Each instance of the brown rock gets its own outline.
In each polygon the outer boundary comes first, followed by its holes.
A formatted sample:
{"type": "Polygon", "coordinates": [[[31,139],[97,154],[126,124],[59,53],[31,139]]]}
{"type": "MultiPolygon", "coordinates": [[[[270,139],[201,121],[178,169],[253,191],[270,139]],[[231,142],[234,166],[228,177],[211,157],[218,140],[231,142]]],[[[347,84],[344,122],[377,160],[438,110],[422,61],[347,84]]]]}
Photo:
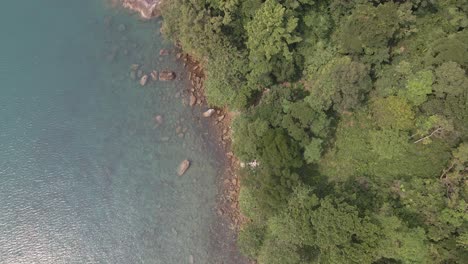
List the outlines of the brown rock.
{"type": "Polygon", "coordinates": [[[174,80],[176,76],[174,72],[170,71],[163,71],[159,73],[159,78],[161,81],[165,81],[174,80]]]}
{"type": "Polygon", "coordinates": [[[138,64],[133,64],[130,66],[130,70],[135,71],[137,71],[139,69],[140,65],[138,64]]]}
{"type": "Polygon", "coordinates": [[[181,176],[185,174],[185,173],[189,168],[191,164],[189,160],[185,159],[186,160],[183,160],[180,164],[178,168],[178,175],[181,176]]]}
{"type": "Polygon", "coordinates": [[[211,117],[212,115],[215,111],[214,109],[209,109],[203,113],[203,116],[206,117],[211,117]]]}
{"type": "Polygon", "coordinates": [[[161,124],[163,123],[163,117],[160,115],[156,115],[154,119],[156,123],[160,125],[161,124]]]}
{"type": "Polygon", "coordinates": [[[191,94],[190,96],[190,100],[189,104],[190,106],[194,106],[196,104],[197,100],[197,99],[194,94],[191,94]]]}
{"type": "Polygon", "coordinates": [[[153,70],[150,75],[151,75],[151,77],[153,81],[157,81],[158,79],[158,72],[155,70],[153,70]]]}
{"type": "Polygon", "coordinates": [[[159,53],[160,56],[165,56],[170,54],[169,50],[165,49],[161,49],[159,53]]]}
{"type": "Polygon", "coordinates": [[[123,0],[123,7],[124,7],[139,13],[141,17],[145,19],[149,19],[153,17],[158,16],[160,12],[159,9],[159,5],[160,7],[161,0],[123,0]]]}
{"type": "Polygon", "coordinates": [[[143,75],[140,80],[140,82],[139,82],[141,86],[145,86],[147,84],[148,80],[148,75],[143,75]]]}

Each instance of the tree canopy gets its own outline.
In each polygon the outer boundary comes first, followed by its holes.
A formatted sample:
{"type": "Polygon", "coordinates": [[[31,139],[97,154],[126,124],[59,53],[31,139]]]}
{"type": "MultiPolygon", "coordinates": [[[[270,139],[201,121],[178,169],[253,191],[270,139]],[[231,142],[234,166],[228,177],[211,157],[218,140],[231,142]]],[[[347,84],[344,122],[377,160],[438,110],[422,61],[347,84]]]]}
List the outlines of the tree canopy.
{"type": "Polygon", "coordinates": [[[238,242],[241,252],[259,264],[348,263],[382,264],[387,263],[465,263],[468,258],[468,29],[468,2],[460,0],[265,0],[172,0],[163,2],[164,33],[204,64],[207,77],[205,89],[209,105],[239,110],[240,114],[233,123],[233,152],[242,163],[257,161],[258,166],[242,168],[238,173],[242,175],[239,202],[243,214],[249,219],[240,232],[238,242]]]}

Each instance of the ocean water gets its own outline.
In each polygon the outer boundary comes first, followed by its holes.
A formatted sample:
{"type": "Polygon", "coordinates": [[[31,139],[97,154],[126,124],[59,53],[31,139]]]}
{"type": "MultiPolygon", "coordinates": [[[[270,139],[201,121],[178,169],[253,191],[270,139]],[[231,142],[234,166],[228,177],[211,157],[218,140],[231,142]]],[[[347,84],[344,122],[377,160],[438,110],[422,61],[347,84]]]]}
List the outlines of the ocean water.
{"type": "Polygon", "coordinates": [[[41,1],[3,1],[0,12],[0,263],[162,263],[167,264],[190,263],[229,263],[229,252],[223,252],[216,229],[215,203],[217,192],[217,177],[222,166],[211,134],[199,112],[205,109],[186,107],[180,94],[188,84],[182,63],[177,61],[175,55],[159,56],[160,48],[174,49],[160,37],[157,21],[145,22],[103,0],[83,0],[77,1],[45,0],[41,1]],[[172,82],[151,82],[143,87],[130,77],[130,64],[139,63],[143,71],[171,69],[177,73],[178,79],[172,82]],[[178,164],[187,157],[193,165],[183,177],[176,174],[178,164]],[[153,118],[161,114],[165,121],[159,127],[153,118]],[[176,134],[177,127],[185,132],[183,139],[176,134]]]}

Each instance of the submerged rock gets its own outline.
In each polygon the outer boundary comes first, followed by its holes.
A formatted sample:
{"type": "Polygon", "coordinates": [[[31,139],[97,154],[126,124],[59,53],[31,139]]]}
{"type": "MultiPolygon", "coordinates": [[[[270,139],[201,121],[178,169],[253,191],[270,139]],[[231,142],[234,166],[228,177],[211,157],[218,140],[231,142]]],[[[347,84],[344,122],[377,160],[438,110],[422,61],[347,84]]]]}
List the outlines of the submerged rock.
{"type": "Polygon", "coordinates": [[[158,79],[158,72],[155,70],[153,70],[150,75],[151,75],[151,77],[153,81],[157,81],[158,79]]]}
{"type": "Polygon", "coordinates": [[[154,119],[157,124],[161,125],[163,122],[163,117],[160,115],[156,115],[154,119]]]}
{"type": "Polygon", "coordinates": [[[160,56],[166,56],[170,54],[170,51],[166,49],[161,49],[159,53],[160,56]]]}
{"type": "Polygon", "coordinates": [[[145,86],[147,83],[148,79],[148,75],[143,75],[140,80],[140,82],[139,82],[141,86],[145,86]]]}
{"type": "Polygon", "coordinates": [[[190,161],[186,159],[184,160],[180,163],[180,164],[178,168],[178,175],[181,176],[189,169],[190,165],[190,161]]]}
{"type": "Polygon", "coordinates": [[[136,71],[131,71],[130,73],[130,77],[132,80],[136,80],[137,79],[137,75],[136,71]]]}
{"type": "Polygon", "coordinates": [[[126,30],[126,26],[124,24],[120,24],[118,27],[118,31],[121,32],[125,31],[126,30]]]}
{"type": "Polygon", "coordinates": [[[130,70],[133,71],[137,71],[139,69],[140,65],[138,64],[133,64],[130,66],[130,70]]]}
{"type": "Polygon", "coordinates": [[[165,81],[174,80],[175,78],[176,77],[174,72],[170,71],[161,71],[159,75],[159,79],[162,81],[165,81]]]}
{"type": "Polygon", "coordinates": [[[159,7],[161,3],[161,0],[123,0],[123,7],[124,7],[139,13],[141,17],[145,19],[149,19],[153,17],[159,16],[159,7]]]}

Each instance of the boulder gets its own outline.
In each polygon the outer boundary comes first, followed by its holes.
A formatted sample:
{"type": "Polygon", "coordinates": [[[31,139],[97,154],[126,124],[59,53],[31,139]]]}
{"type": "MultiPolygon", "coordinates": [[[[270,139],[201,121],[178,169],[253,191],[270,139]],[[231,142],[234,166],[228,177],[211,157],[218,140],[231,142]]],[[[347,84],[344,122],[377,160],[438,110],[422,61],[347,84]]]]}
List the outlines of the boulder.
{"type": "Polygon", "coordinates": [[[165,81],[174,80],[176,76],[174,72],[170,71],[161,71],[159,75],[159,79],[162,81],[165,81]]]}
{"type": "Polygon", "coordinates": [[[136,71],[131,71],[130,73],[130,77],[132,80],[136,80],[137,79],[137,75],[136,71]]]}
{"type": "Polygon", "coordinates": [[[137,71],[139,69],[140,65],[138,64],[133,64],[130,66],[130,70],[133,71],[137,71]]]}
{"type": "Polygon", "coordinates": [[[158,79],[158,72],[155,70],[153,70],[150,75],[151,75],[151,77],[153,81],[157,81],[158,79]]]}
{"type": "Polygon", "coordinates": [[[160,56],[165,56],[170,54],[170,51],[166,49],[161,49],[159,53],[160,56]]]}
{"type": "Polygon", "coordinates": [[[124,24],[120,24],[118,27],[118,31],[121,32],[125,31],[126,30],[126,26],[124,24]]]}
{"type": "Polygon", "coordinates": [[[156,115],[154,119],[157,124],[161,125],[163,122],[163,117],[160,115],[156,115]]]}
{"type": "Polygon", "coordinates": [[[191,164],[189,160],[185,159],[186,160],[183,160],[180,164],[178,168],[178,175],[181,176],[185,174],[185,173],[189,168],[191,164]]]}
{"type": "Polygon", "coordinates": [[[211,117],[214,112],[215,114],[215,110],[213,109],[209,109],[203,113],[203,116],[206,117],[211,117]]]}
{"type": "Polygon", "coordinates": [[[145,86],[147,83],[148,79],[148,75],[143,75],[140,80],[140,82],[139,82],[141,86],[145,86]]]}
{"type": "Polygon", "coordinates": [[[160,13],[159,8],[162,1],[160,0],[123,0],[123,7],[124,7],[139,13],[141,17],[145,19],[149,19],[156,16],[159,16],[160,13]]]}
{"type": "Polygon", "coordinates": [[[189,104],[190,106],[194,106],[196,104],[197,100],[197,99],[194,94],[191,94],[190,96],[190,100],[189,104]]]}

